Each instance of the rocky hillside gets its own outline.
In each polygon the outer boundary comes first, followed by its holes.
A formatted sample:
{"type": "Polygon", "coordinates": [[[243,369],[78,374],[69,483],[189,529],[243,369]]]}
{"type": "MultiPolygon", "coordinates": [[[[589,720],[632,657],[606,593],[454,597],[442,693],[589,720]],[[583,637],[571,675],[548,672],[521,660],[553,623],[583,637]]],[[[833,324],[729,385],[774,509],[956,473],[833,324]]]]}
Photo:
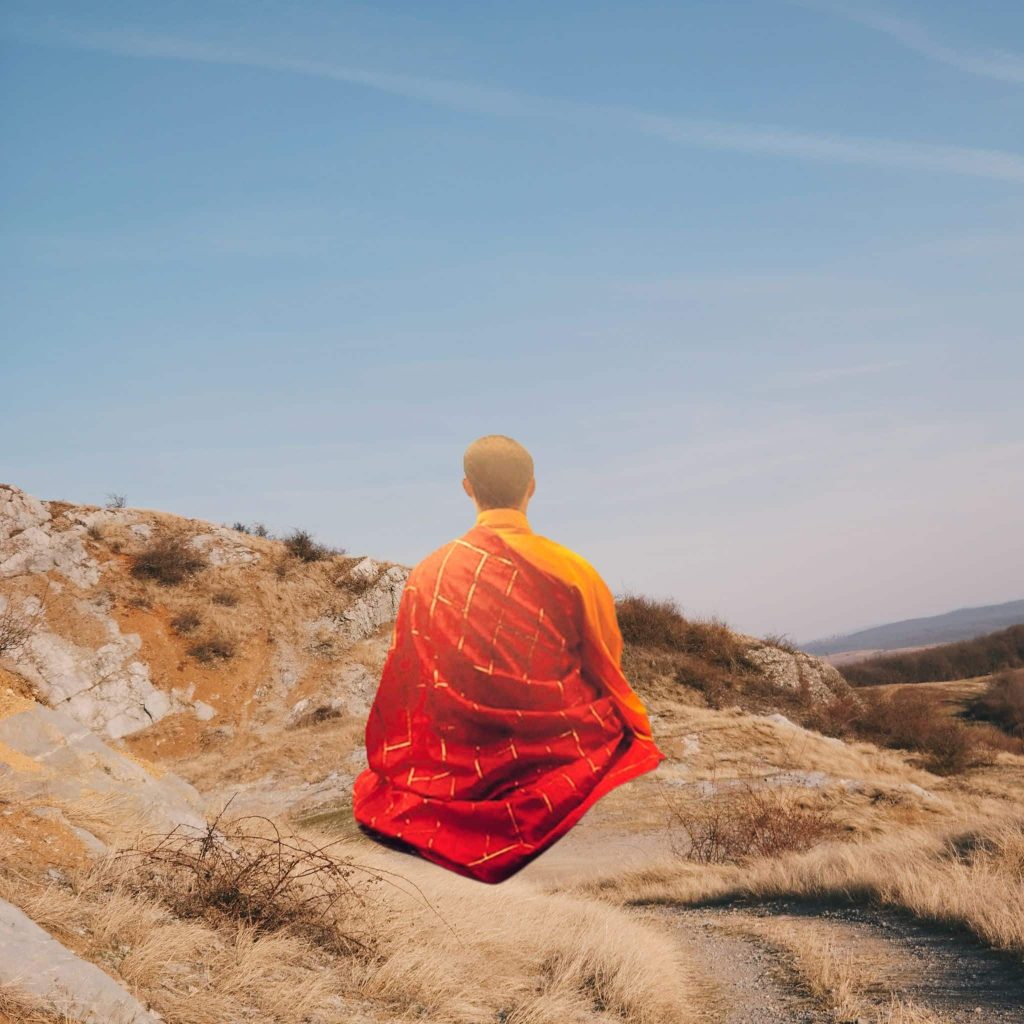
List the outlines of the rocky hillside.
{"type": "MultiPolygon", "coordinates": [[[[84,506],[37,499],[12,486],[0,484],[0,671],[8,688],[61,713],[146,759],[180,767],[193,781],[214,789],[223,780],[242,792],[253,786],[274,792],[274,803],[311,806],[343,794],[361,758],[361,736],[408,567],[330,551],[304,535],[283,541],[224,526],[137,509],[84,506]],[[334,721],[329,757],[293,738],[306,724],[334,721]]],[[[782,689],[824,699],[844,685],[837,671],[814,658],[761,641],[729,634],[749,673],[782,689]]],[[[640,671],[636,684],[643,690],[650,674],[640,671]]]]}
{"type": "Polygon", "coordinates": [[[698,809],[753,786],[776,820],[828,824],[828,835],[860,843],[895,829],[944,827],[969,812],[1000,819],[1024,759],[1007,750],[992,754],[987,774],[949,780],[927,772],[920,756],[814,732],[819,712],[841,722],[859,703],[835,669],[784,644],[737,635],[719,623],[687,623],[669,603],[629,597],[619,602],[626,675],[645,699],[666,761],[650,774],[608,795],[552,852],[500,888],[481,887],[370,843],[351,829],[350,785],[365,763],[365,724],[408,568],[326,549],[301,533],[284,540],[157,512],[40,501],[12,486],[0,487],[0,1021],[209,1024],[262,1020],[291,1024],[412,1020],[467,1024],[487,1019],[534,1024],[709,1019],[673,938],[605,898],[628,867],[668,853],[666,839],[690,800],[698,809]],[[237,879],[279,865],[284,854],[327,886],[326,900],[343,911],[327,929],[317,916],[276,901],[261,926],[239,910],[237,879]],[[610,873],[596,900],[571,888],[574,878],[610,873]],[[226,810],[217,841],[201,845],[209,822],[226,810]],[[218,865],[233,879],[227,893],[208,884],[218,865]]]}

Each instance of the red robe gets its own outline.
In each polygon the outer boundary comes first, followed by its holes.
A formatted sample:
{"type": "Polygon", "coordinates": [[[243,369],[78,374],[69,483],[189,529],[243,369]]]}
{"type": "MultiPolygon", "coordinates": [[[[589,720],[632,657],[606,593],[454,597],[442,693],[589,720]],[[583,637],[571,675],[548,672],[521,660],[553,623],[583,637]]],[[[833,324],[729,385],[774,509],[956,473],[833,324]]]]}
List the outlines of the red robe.
{"type": "Polygon", "coordinates": [[[653,740],[645,709],[620,671],[621,642],[610,592],[590,564],[561,545],[533,533],[523,512],[509,508],[481,511],[473,529],[434,552],[413,569],[400,601],[391,644],[365,730],[368,767],[353,783],[353,809],[356,820],[371,831],[455,872],[491,884],[507,879],[565,834],[603,794],[652,769],[665,757],[653,740]]]}

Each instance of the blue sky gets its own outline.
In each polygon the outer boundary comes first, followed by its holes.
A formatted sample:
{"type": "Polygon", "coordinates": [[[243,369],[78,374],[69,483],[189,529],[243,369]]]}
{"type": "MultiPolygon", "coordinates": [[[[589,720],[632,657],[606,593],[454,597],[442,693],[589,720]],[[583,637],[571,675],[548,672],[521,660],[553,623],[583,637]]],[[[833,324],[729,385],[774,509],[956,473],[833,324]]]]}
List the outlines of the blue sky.
{"type": "Polygon", "coordinates": [[[63,3],[7,1],[0,18],[2,363],[0,477],[44,497],[98,503],[115,490],[134,504],[220,521],[262,520],[279,531],[300,525],[349,550],[412,563],[471,525],[473,511],[459,485],[464,445],[485,432],[515,435],[534,452],[539,487],[529,512],[534,528],[581,551],[616,589],[672,596],[691,614],[718,614],[742,630],[807,638],[887,620],[1024,596],[1024,404],[1024,6],[1012,0],[851,3],[773,0],[641,3],[63,3]]]}

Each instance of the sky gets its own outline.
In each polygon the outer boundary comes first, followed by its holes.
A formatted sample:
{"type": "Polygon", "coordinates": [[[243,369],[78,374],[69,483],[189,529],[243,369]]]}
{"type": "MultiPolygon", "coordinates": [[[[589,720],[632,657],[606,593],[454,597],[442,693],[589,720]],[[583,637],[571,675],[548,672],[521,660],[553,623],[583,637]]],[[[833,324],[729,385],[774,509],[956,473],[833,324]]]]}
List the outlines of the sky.
{"type": "Polygon", "coordinates": [[[99,504],[118,492],[131,504],[224,523],[262,521],[279,533],[301,527],[348,551],[412,564],[473,525],[475,511],[460,486],[464,447],[481,434],[511,434],[533,452],[538,487],[527,512],[533,529],[581,552],[615,591],[675,599],[688,615],[720,617],[741,631],[806,640],[886,621],[1024,597],[1024,6],[1017,0],[849,0],[373,2],[5,2],[0,13],[0,478],[44,498],[99,504]]]}

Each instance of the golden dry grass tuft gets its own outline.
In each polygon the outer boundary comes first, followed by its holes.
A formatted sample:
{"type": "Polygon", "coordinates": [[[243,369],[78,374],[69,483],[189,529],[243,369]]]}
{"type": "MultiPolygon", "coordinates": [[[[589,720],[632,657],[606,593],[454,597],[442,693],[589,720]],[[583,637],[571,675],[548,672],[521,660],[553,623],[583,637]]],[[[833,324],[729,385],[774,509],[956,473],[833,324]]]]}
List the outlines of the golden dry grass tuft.
{"type": "Polygon", "coordinates": [[[81,1024],[80,1020],[56,1009],[42,1004],[33,996],[13,986],[0,986],[0,1024],[81,1024]]]}

